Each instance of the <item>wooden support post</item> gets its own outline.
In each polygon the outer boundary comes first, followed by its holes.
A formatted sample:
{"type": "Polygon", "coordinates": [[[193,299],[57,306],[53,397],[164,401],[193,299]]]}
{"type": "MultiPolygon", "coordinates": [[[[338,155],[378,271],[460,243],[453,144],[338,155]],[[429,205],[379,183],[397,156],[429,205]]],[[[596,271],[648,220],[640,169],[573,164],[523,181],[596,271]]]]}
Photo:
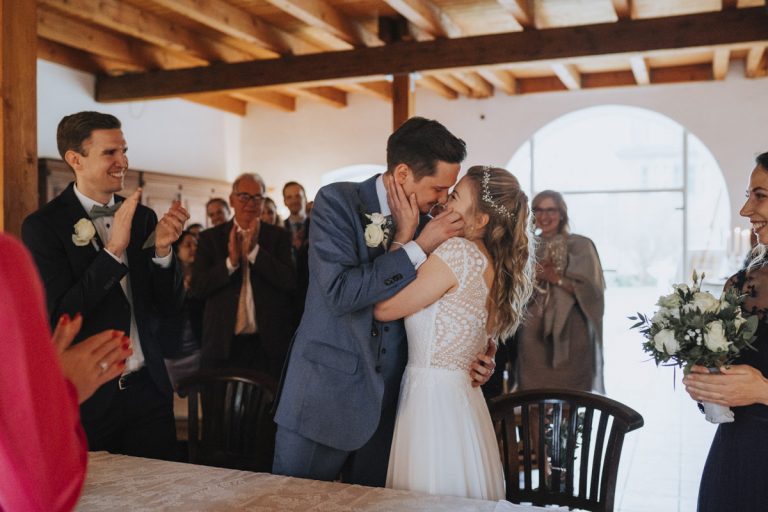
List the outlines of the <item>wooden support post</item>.
{"type": "Polygon", "coordinates": [[[393,125],[393,131],[397,130],[401,125],[413,115],[414,109],[414,103],[412,81],[409,73],[403,73],[394,75],[392,86],[393,125]]]}
{"type": "Polygon", "coordinates": [[[0,230],[19,236],[23,219],[39,207],[38,190],[36,114],[36,69],[37,31],[36,16],[37,2],[26,0],[0,0],[0,95],[0,212],[0,230]]]}

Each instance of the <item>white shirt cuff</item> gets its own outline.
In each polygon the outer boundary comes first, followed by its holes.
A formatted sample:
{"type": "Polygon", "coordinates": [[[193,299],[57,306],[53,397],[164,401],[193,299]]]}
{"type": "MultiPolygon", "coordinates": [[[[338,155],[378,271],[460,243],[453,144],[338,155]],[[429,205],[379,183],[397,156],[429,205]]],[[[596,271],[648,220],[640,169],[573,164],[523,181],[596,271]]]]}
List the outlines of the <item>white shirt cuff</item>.
{"type": "MultiPolygon", "coordinates": [[[[248,255],[248,259],[250,264],[254,264],[259,251],[259,244],[256,244],[248,255]]],[[[229,275],[235,272],[239,267],[239,261],[236,266],[230,260],[228,256],[225,261],[226,265],[229,275]]]]}
{"type": "Polygon", "coordinates": [[[152,258],[153,263],[164,269],[168,269],[171,265],[173,254],[173,250],[171,250],[167,256],[161,257],[156,256],[152,258]]]}
{"type": "Polygon", "coordinates": [[[117,256],[110,251],[105,247],[104,249],[107,254],[108,254],[119,263],[123,264],[122,258],[117,257],[117,256]]]}
{"type": "Polygon", "coordinates": [[[403,246],[403,250],[407,253],[409,258],[415,269],[417,269],[426,261],[427,257],[421,247],[414,241],[410,241],[403,246]]]}

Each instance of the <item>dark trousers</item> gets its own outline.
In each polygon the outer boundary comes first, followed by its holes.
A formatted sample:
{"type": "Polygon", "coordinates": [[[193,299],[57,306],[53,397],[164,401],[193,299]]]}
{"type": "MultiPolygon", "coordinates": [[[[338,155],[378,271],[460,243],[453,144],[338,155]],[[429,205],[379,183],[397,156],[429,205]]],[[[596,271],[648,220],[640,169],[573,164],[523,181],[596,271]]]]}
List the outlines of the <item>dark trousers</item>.
{"type": "MultiPolygon", "coordinates": [[[[134,456],[167,460],[177,460],[176,432],[172,398],[164,396],[156,387],[147,369],[143,368],[129,377],[129,383],[126,389],[117,391],[105,412],[97,417],[83,417],[82,421],[87,437],[90,451],[103,451],[134,456]]],[[[114,381],[105,385],[116,385],[114,381]]]]}
{"type": "Polygon", "coordinates": [[[281,368],[276,368],[268,354],[263,348],[259,334],[233,335],[230,347],[230,353],[228,358],[220,358],[204,357],[201,361],[201,367],[204,369],[245,369],[254,370],[266,373],[278,379],[281,368]]]}
{"type": "Polygon", "coordinates": [[[360,448],[354,451],[339,450],[313,441],[278,425],[273,470],[275,474],[329,481],[333,481],[339,478],[346,483],[377,487],[385,487],[391,444],[394,430],[395,414],[393,410],[382,411],[381,420],[373,436],[360,448]]]}

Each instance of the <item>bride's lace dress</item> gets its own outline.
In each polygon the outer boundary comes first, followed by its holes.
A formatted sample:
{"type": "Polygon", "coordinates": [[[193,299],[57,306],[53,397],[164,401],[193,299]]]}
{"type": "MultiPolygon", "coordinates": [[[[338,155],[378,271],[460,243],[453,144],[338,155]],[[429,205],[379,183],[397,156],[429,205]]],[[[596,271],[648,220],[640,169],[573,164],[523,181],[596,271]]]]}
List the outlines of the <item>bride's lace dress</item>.
{"type": "Polygon", "coordinates": [[[433,254],[443,260],[454,273],[459,284],[456,290],[447,294],[431,305],[405,319],[409,350],[409,359],[402,381],[395,428],[388,469],[387,487],[420,491],[435,494],[461,496],[492,500],[504,499],[504,482],[498,447],[489,413],[480,388],[471,387],[469,369],[477,354],[486,350],[487,342],[486,330],[488,289],[483,277],[488,261],[474,243],[462,238],[452,238],[438,247],[433,254]]]}

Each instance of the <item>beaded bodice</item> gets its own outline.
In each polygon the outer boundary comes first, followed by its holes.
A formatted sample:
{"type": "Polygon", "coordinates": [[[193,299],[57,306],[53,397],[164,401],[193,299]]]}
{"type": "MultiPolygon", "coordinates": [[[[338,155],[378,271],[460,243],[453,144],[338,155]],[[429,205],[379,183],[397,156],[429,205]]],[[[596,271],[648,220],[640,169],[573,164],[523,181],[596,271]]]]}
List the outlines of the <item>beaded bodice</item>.
{"type": "Polygon", "coordinates": [[[486,326],[488,315],[486,305],[489,291],[483,277],[488,261],[484,255],[473,242],[462,238],[452,238],[443,243],[433,252],[433,256],[437,257],[444,261],[454,274],[458,282],[458,287],[453,291],[446,294],[431,305],[405,319],[409,351],[409,366],[455,370],[468,370],[478,352],[484,352],[487,344],[486,326]]]}

